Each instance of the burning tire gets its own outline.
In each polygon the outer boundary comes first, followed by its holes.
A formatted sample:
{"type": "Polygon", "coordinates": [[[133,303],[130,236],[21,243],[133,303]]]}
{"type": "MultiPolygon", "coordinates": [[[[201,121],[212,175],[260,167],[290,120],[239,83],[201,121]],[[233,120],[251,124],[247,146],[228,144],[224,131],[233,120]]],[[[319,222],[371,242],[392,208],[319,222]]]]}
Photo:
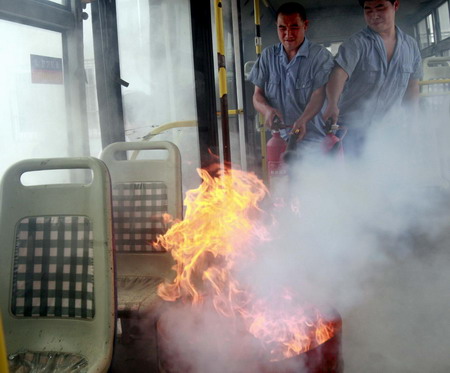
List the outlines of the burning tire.
{"type": "Polygon", "coordinates": [[[337,312],[333,311],[333,319],[329,321],[333,327],[333,336],[326,341],[310,349],[295,356],[276,361],[271,361],[270,354],[257,339],[228,319],[224,319],[217,315],[211,318],[211,314],[206,314],[181,307],[175,311],[171,310],[163,315],[157,322],[158,354],[159,373],[241,373],[248,372],[271,373],[343,373],[343,366],[341,347],[342,321],[337,312]]]}

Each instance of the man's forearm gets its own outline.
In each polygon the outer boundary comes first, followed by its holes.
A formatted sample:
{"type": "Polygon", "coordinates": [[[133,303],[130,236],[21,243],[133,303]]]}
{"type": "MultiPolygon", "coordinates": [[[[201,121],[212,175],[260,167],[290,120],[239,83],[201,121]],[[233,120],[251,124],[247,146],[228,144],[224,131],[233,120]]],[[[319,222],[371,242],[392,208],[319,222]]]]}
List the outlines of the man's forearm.
{"type": "Polygon", "coordinates": [[[349,76],[344,69],[339,66],[335,66],[332,71],[328,82],[326,86],[326,94],[328,105],[332,105],[337,106],[340,97],[344,88],[345,83],[349,76]]]}
{"type": "Polygon", "coordinates": [[[332,120],[334,124],[337,123],[339,116],[339,106],[338,108],[339,99],[343,91],[346,82],[349,77],[345,70],[340,67],[341,66],[336,65],[331,72],[329,80],[326,86],[326,91],[327,105],[325,110],[323,114],[323,119],[326,121],[332,120]]]}
{"type": "Polygon", "coordinates": [[[411,122],[415,122],[420,119],[419,111],[419,107],[420,89],[418,80],[410,80],[406,91],[404,95],[402,104],[407,107],[407,113],[408,118],[411,122]]]}
{"type": "Polygon", "coordinates": [[[271,108],[263,94],[255,91],[254,95],[253,96],[253,104],[256,110],[264,116],[266,114],[267,110],[271,108]]]}
{"type": "Polygon", "coordinates": [[[269,105],[264,94],[264,90],[256,85],[255,90],[253,96],[253,103],[255,108],[264,118],[264,124],[269,128],[271,128],[276,115],[280,120],[284,120],[282,114],[278,109],[273,107],[269,105]]]}
{"type": "Polygon", "coordinates": [[[306,106],[304,111],[298,120],[302,122],[307,123],[317,115],[323,106],[325,98],[325,87],[323,86],[314,91],[311,96],[310,100],[306,106]]]}
{"type": "Polygon", "coordinates": [[[311,96],[309,101],[304,110],[301,116],[295,121],[292,132],[297,136],[297,141],[303,139],[306,134],[307,130],[307,123],[317,115],[323,105],[325,98],[325,87],[323,86],[314,91],[311,96]]]}
{"type": "Polygon", "coordinates": [[[419,82],[418,80],[410,80],[408,83],[407,89],[404,95],[403,102],[404,104],[414,106],[412,107],[417,107],[417,106],[419,102],[420,93],[419,82]]]}

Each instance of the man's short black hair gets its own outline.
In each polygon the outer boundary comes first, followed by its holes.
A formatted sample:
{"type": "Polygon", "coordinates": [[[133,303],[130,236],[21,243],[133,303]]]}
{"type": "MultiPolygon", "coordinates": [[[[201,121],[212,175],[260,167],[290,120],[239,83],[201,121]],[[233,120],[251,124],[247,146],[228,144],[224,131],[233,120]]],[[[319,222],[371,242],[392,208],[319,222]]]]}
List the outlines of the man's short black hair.
{"type": "MultiPolygon", "coordinates": [[[[370,1],[368,0],[358,0],[360,5],[360,6],[364,8],[364,5],[365,1],[370,1]]],[[[393,5],[395,1],[395,0],[386,0],[392,3],[393,5]]]]}
{"type": "Polygon", "coordinates": [[[301,19],[305,22],[307,20],[306,11],[304,7],[299,3],[293,2],[289,2],[282,4],[278,9],[276,15],[277,20],[280,14],[289,15],[295,14],[299,14],[301,19]]]}

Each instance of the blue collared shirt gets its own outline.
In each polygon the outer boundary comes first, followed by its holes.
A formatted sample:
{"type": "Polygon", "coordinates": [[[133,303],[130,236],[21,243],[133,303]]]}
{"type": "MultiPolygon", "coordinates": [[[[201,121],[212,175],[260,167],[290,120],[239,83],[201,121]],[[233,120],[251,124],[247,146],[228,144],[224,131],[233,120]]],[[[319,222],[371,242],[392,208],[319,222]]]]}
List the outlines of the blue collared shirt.
{"type": "Polygon", "coordinates": [[[339,123],[351,127],[365,127],[376,121],[380,120],[393,108],[400,105],[407,88],[410,79],[420,79],[422,75],[422,68],[420,52],[415,40],[397,27],[397,42],[391,60],[387,61],[386,50],[382,39],[379,34],[367,27],[353,35],[340,46],[335,62],[346,71],[349,76],[340,99],[339,106],[340,110],[339,123]]]}
{"type": "MultiPolygon", "coordinates": [[[[285,124],[291,126],[300,117],[309,101],[313,91],[323,86],[328,80],[329,74],[333,66],[333,59],[331,53],[325,48],[312,42],[305,38],[295,57],[289,61],[281,43],[265,48],[260,57],[256,62],[248,78],[252,83],[264,90],[265,97],[269,104],[282,112],[285,124]]],[[[319,113],[316,117],[307,124],[307,132],[305,140],[318,138],[322,138],[325,134],[323,121],[319,113]]]]}

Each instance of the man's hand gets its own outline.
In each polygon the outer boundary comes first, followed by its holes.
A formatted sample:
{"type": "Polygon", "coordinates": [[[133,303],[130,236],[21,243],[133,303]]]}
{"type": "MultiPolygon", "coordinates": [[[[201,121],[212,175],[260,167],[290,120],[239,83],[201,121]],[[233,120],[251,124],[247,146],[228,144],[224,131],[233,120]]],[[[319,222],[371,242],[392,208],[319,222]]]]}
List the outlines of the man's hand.
{"type": "Polygon", "coordinates": [[[339,114],[339,109],[337,105],[334,105],[328,104],[322,116],[325,122],[328,122],[330,119],[332,122],[332,124],[336,124],[338,120],[339,114]]]}
{"type": "Polygon", "coordinates": [[[273,107],[267,106],[267,110],[264,113],[265,125],[268,129],[272,129],[274,122],[275,117],[278,117],[279,119],[282,123],[284,122],[283,117],[281,112],[273,107]]]}
{"type": "Polygon", "coordinates": [[[306,124],[304,121],[296,120],[298,121],[294,122],[293,128],[290,134],[296,136],[297,141],[301,141],[304,137],[306,134],[306,124]]]}

